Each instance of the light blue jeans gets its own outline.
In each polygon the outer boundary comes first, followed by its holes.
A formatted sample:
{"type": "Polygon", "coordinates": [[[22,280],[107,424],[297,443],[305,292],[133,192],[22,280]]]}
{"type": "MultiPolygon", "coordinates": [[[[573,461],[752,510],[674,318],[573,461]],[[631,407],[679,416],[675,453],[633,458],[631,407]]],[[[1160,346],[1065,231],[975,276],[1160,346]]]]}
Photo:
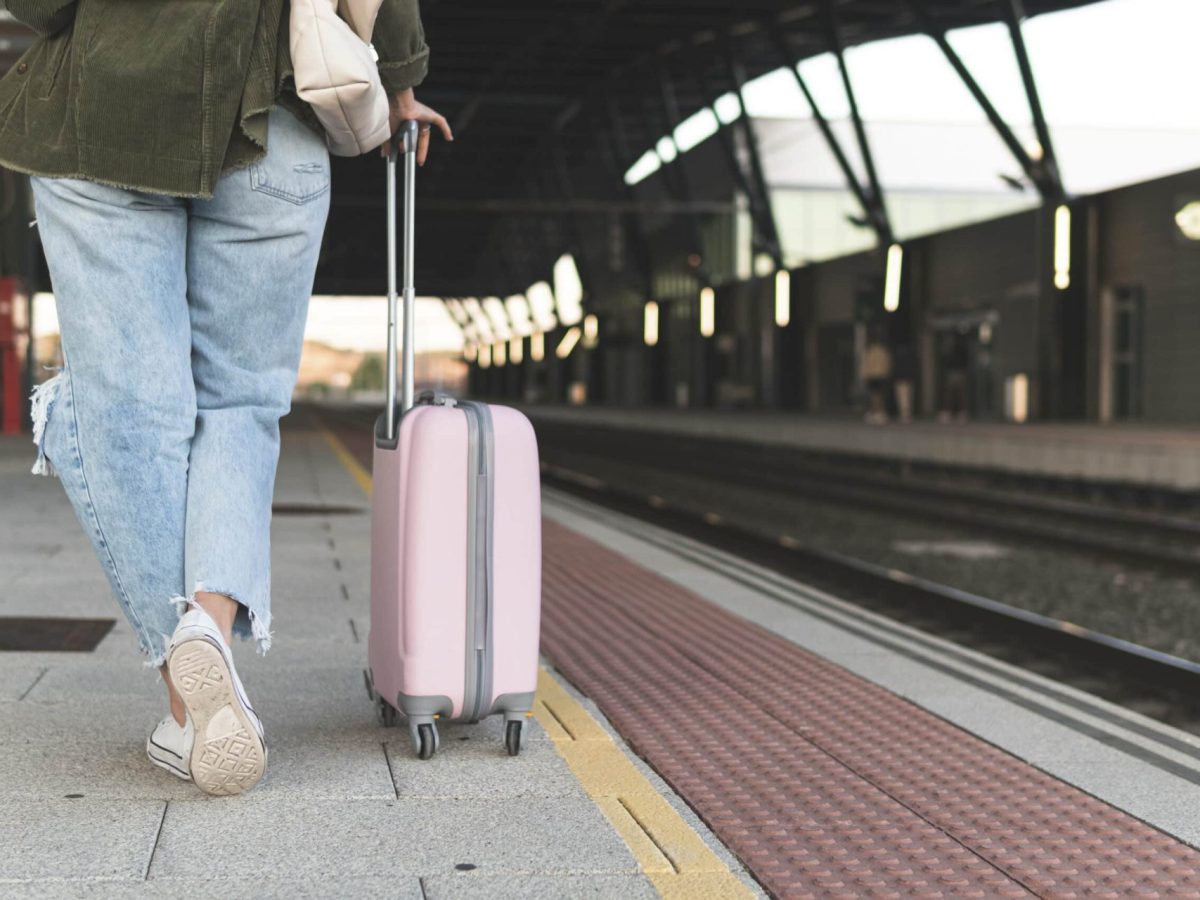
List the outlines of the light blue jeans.
{"type": "Polygon", "coordinates": [[[269,113],[267,156],[249,168],[229,172],[218,181],[212,200],[188,199],[63,178],[33,178],[37,220],[53,285],[62,336],[64,369],[33,392],[35,473],[58,475],[149,663],[160,666],[188,590],[223,593],[240,603],[234,633],[255,638],[262,653],[271,643],[269,524],[279,445],[279,420],[290,408],[317,259],[329,207],[330,165],[324,139],[278,106],[269,113]]]}

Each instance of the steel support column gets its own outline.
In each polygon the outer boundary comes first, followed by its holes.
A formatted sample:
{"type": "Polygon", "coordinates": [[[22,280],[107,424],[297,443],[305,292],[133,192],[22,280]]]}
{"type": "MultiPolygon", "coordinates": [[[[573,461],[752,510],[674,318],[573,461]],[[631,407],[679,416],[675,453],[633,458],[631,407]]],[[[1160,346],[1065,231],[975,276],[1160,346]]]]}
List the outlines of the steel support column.
{"type": "Polygon", "coordinates": [[[869,211],[882,245],[886,247],[893,242],[893,234],[882,189],[878,177],[865,127],[860,114],[846,62],[833,0],[824,0],[824,9],[830,44],[837,58],[841,79],[850,109],[853,124],[868,182],[868,189],[871,202],[869,211]]]}
{"type": "MultiPolygon", "coordinates": [[[[569,206],[567,217],[569,231],[576,248],[575,256],[578,262],[585,297],[595,285],[594,271],[591,260],[588,256],[588,246],[578,213],[573,206],[569,206]]],[[[554,172],[560,192],[570,205],[574,203],[576,194],[563,147],[557,137],[551,150],[554,172]]]]}
{"type": "MultiPolygon", "coordinates": [[[[624,176],[619,160],[628,159],[630,153],[627,137],[611,95],[607,95],[605,104],[608,115],[608,128],[602,124],[596,130],[601,160],[608,170],[610,178],[619,186],[627,202],[635,203],[634,191],[624,180],[624,176]]],[[[622,226],[627,252],[637,268],[642,281],[643,296],[649,298],[653,291],[653,261],[649,244],[642,223],[639,208],[634,207],[622,217],[622,226]]]]}
{"type": "MultiPolygon", "coordinates": [[[[718,122],[716,135],[732,177],[743,194],[747,197],[754,226],[755,249],[771,252],[772,243],[777,249],[779,245],[777,238],[772,242],[771,235],[775,234],[773,214],[768,208],[764,218],[763,199],[742,166],[731,133],[718,122]]],[[[695,76],[702,95],[717,98],[721,93],[703,68],[699,66],[695,69],[695,76]]]]}
{"type": "Polygon", "coordinates": [[[764,229],[768,252],[771,256],[776,269],[783,268],[782,248],[766,181],[757,138],[747,112],[744,97],[745,74],[742,66],[733,53],[732,46],[727,43],[723,55],[727,72],[739,104],[740,114],[734,123],[740,130],[746,143],[748,156],[760,207],[759,214],[760,224],[764,229]]]}
{"type": "Polygon", "coordinates": [[[823,114],[815,97],[797,67],[796,62],[780,36],[772,34],[772,43],[783,65],[790,71],[810,108],[814,120],[856,200],[862,210],[867,223],[875,230],[879,243],[884,247],[891,241],[890,227],[880,227],[886,224],[878,214],[877,206],[869,192],[861,183],[829,122],[823,114]]]}
{"type": "MultiPolygon", "coordinates": [[[[674,131],[681,119],[673,82],[668,71],[661,67],[657,71],[661,104],[657,111],[663,127],[663,135],[674,144],[674,131]]],[[[664,181],[678,200],[690,205],[694,198],[686,168],[676,145],[676,156],[672,163],[665,165],[663,169],[664,181]]],[[[699,265],[695,266],[696,275],[704,286],[712,285],[708,267],[707,256],[700,224],[694,212],[689,212],[686,217],[693,251],[700,259],[699,265]]]]}
{"type": "Polygon", "coordinates": [[[1056,201],[1063,199],[1065,195],[1047,122],[1044,115],[1021,27],[1021,23],[1025,17],[1022,0],[1009,0],[1005,5],[1006,20],[1038,140],[1041,147],[1040,169],[1051,193],[1044,193],[1047,198],[1056,201]]]}
{"type": "MultiPolygon", "coordinates": [[[[946,36],[946,29],[931,16],[923,0],[906,0],[927,35],[934,41],[982,110],[995,131],[1031,182],[1045,199],[1054,200],[1062,197],[1062,189],[1047,128],[1041,115],[1040,105],[1036,99],[1036,89],[1030,90],[1032,81],[1025,83],[1032,111],[1036,104],[1035,123],[1043,149],[1042,159],[1034,160],[992,103],[965,63],[950,44],[946,36]],[[1036,125],[1041,118],[1042,126],[1036,125]]],[[[1018,27],[1011,31],[1015,47],[1019,45],[1018,63],[1024,54],[1024,46],[1018,27]]],[[[1023,69],[1028,69],[1028,59],[1023,69]]],[[[1032,80],[1031,69],[1028,76],[1032,80]]]]}

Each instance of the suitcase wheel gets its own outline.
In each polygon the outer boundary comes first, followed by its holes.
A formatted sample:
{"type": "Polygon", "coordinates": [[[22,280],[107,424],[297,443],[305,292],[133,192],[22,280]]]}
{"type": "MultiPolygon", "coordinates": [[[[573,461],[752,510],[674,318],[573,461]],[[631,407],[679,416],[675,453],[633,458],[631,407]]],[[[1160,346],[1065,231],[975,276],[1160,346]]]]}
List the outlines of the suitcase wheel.
{"type": "Polygon", "coordinates": [[[516,756],[520,753],[522,732],[524,723],[520,720],[511,720],[506,723],[505,736],[505,744],[507,751],[510,756],[516,756]]]}
{"type": "Polygon", "coordinates": [[[375,698],[376,717],[379,724],[385,727],[394,727],[398,721],[398,711],[381,696],[375,698]]]}
{"type": "Polygon", "coordinates": [[[418,757],[423,760],[427,760],[433,757],[438,745],[436,726],[431,723],[424,723],[417,726],[418,745],[417,748],[418,757]]]}

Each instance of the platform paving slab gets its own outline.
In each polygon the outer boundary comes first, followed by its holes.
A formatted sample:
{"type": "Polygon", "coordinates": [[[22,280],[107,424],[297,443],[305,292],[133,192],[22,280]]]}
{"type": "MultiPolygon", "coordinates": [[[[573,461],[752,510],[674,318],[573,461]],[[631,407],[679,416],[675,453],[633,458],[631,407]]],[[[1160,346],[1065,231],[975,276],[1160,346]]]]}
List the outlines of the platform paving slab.
{"type": "MultiPolygon", "coordinates": [[[[7,798],[33,800],[79,794],[88,799],[148,799],[203,802],[203,797],[194,786],[147,762],[144,751],[145,738],[122,741],[79,740],[62,742],[54,752],[40,746],[38,766],[28,766],[29,743],[0,742],[0,784],[7,798]]],[[[336,800],[395,798],[395,792],[382,746],[364,733],[338,739],[321,736],[314,739],[269,737],[271,761],[269,771],[254,791],[243,798],[241,804],[258,803],[278,796],[336,800]]]]}
{"type": "Polygon", "coordinates": [[[519,802],[466,799],[361,801],[355,803],[282,798],[240,806],[236,829],[228,828],[228,811],[219,804],[200,802],[170,804],[149,872],[149,878],[201,878],[211,873],[213,859],[253,858],[256,876],[320,878],[452,873],[457,865],[470,864],[483,871],[508,874],[539,873],[638,873],[637,864],[598,808],[587,799],[557,798],[524,798],[519,802]]]}
{"type": "Polygon", "coordinates": [[[388,878],[338,879],[320,883],[304,880],[285,879],[266,881],[250,878],[215,881],[172,879],[136,883],[92,880],[80,881],[49,881],[1,884],[0,891],[6,900],[142,900],[178,900],[185,897],[189,900],[347,900],[424,900],[420,878],[413,876],[388,878]]]}
{"type": "Polygon", "coordinates": [[[46,673],[47,667],[36,661],[24,659],[10,659],[0,655],[0,701],[16,701],[26,696],[46,673]]]}
{"type": "Polygon", "coordinates": [[[648,879],[642,875],[570,876],[492,876],[469,873],[426,878],[422,880],[426,900],[568,900],[650,900],[659,896],[648,879]]]}
{"type": "Polygon", "coordinates": [[[396,796],[411,799],[433,799],[447,797],[522,801],[527,797],[562,797],[584,799],[586,795],[571,772],[563,769],[561,758],[550,740],[528,741],[516,760],[498,751],[503,746],[500,732],[484,735],[465,734],[457,730],[444,732],[441,738],[444,751],[427,762],[415,758],[409,738],[388,742],[387,748],[396,796]]]}
{"type": "Polygon", "coordinates": [[[98,878],[144,880],[166,806],[162,800],[104,800],[43,798],[35,800],[0,800],[0,848],[0,894],[4,893],[4,882],[41,879],[98,878]]]}

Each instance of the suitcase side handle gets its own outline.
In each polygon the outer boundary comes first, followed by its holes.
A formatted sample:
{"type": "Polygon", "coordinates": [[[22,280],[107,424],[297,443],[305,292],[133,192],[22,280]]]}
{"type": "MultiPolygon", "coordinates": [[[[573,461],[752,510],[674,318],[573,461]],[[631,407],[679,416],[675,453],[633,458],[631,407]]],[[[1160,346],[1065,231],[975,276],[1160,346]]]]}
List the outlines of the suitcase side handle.
{"type": "Polygon", "coordinates": [[[457,403],[456,399],[448,393],[434,390],[424,390],[416,399],[417,404],[439,405],[447,407],[454,407],[457,403]]]}
{"type": "Polygon", "coordinates": [[[418,138],[418,123],[414,120],[406,120],[388,142],[387,166],[387,241],[388,312],[386,398],[386,437],[389,442],[395,438],[396,374],[397,257],[396,252],[396,175],[397,155],[404,154],[403,256],[402,361],[402,412],[413,407],[414,375],[414,323],[415,291],[413,281],[416,154],[418,138]]]}

